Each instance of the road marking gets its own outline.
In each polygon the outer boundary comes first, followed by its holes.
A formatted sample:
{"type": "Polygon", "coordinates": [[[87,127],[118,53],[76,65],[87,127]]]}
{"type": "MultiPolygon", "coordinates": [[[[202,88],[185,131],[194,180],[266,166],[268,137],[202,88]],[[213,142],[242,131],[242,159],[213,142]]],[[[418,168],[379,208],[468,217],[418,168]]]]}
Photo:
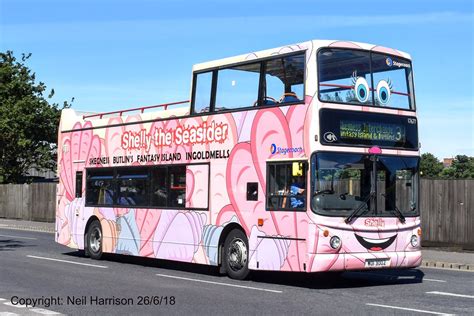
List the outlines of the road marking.
{"type": "Polygon", "coordinates": [[[8,299],[0,298],[0,303],[2,301],[6,301],[8,299]]]}
{"type": "Polygon", "coordinates": [[[19,316],[19,314],[8,312],[0,312],[0,316],[19,316]]]}
{"type": "Polygon", "coordinates": [[[423,278],[423,281],[438,282],[442,283],[446,283],[448,281],[443,280],[433,279],[423,278]]]}
{"type": "Polygon", "coordinates": [[[100,268],[108,268],[107,266],[97,265],[92,264],[82,263],[71,261],[58,259],[43,257],[35,256],[31,255],[27,255],[27,257],[32,258],[46,260],[61,262],[74,264],[79,265],[95,267],[100,268]]]}
{"type": "Polygon", "coordinates": [[[386,308],[403,310],[416,312],[429,314],[438,315],[453,315],[455,314],[450,314],[438,312],[429,311],[425,310],[416,309],[408,308],[393,306],[378,304],[365,303],[367,304],[365,305],[373,306],[382,307],[386,308]]]}
{"type": "Polygon", "coordinates": [[[32,312],[33,312],[45,315],[60,315],[60,313],[44,309],[40,308],[33,308],[29,310],[32,312]]]}
{"type": "Polygon", "coordinates": [[[190,281],[206,283],[211,284],[233,287],[256,290],[269,292],[276,293],[282,293],[282,291],[253,287],[240,285],[225,283],[211,281],[181,277],[168,275],[160,274],[155,274],[158,276],[170,278],[185,280],[190,281]]]}
{"type": "Polygon", "coordinates": [[[37,240],[37,238],[27,237],[20,236],[6,235],[0,235],[0,237],[15,238],[24,239],[33,240],[37,240]]]}
{"type": "Polygon", "coordinates": [[[472,295],[459,294],[446,292],[431,291],[429,292],[425,292],[428,294],[442,295],[447,296],[452,296],[465,298],[469,298],[474,299],[474,296],[472,295]]]}
{"type": "Polygon", "coordinates": [[[14,307],[19,308],[26,308],[26,305],[15,304],[17,305],[10,303],[12,302],[8,302],[6,303],[2,303],[5,305],[14,307]]]}

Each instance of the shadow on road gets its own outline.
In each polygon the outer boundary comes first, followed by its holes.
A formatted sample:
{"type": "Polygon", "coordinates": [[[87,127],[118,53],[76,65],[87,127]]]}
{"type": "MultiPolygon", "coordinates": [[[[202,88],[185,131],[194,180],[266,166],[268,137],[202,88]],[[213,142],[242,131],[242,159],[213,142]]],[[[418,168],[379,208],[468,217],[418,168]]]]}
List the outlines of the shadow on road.
{"type": "MultiPolygon", "coordinates": [[[[354,288],[380,286],[392,284],[410,284],[422,283],[424,274],[421,270],[415,269],[405,269],[401,270],[390,270],[335,272],[318,273],[284,272],[256,271],[252,271],[250,279],[255,282],[298,287],[314,289],[349,288],[354,288]]],[[[217,267],[150,258],[146,258],[123,255],[111,254],[103,254],[103,260],[163,269],[186,272],[195,273],[197,278],[199,278],[199,274],[203,275],[216,276],[220,275],[217,267]]],[[[79,257],[84,257],[84,251],[75,251],[73,252],[63,253],[68,256],[79,257]]],[[[222,276],[222,281],[226,282],[227,277],[222,276]]]]}
{"type": "Polygon", "coordinates": [[[29,245],[24,242],[18,240],[12,239],[4,239],[0,238],[0,251],[11,251],[20,248],[27,247],[31,247],[31,245],[29,245]]]}
{"type": "Polygon", "coordinates": [[[421,283],[425,274],[417,269],[411,269],[409,270],[396,270],[359,271],[338,272],[312,273],[268,272],[265,271],[253,273],[252,279],[257,282],[302,287],[313,289],[353,288],[380,286],[392,284],[402,284],[421,283]]]}

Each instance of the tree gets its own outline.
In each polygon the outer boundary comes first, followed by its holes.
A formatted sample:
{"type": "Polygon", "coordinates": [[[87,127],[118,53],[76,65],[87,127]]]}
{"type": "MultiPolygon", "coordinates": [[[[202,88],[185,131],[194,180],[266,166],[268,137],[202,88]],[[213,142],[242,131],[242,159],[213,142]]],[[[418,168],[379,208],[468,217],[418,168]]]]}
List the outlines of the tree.
{"type": "Polygon", "coordinates": [[[474,157],[469,157],[465,155],[457,155],[453,160],[452,165],[449,167],[444,169],[441,175],[444,178],[467,179],[474,179],[474,157]]]}
{"type": "MultiPolygon", "coordinates": [[[[40,170],[54,170],[56,163],[57,134],[61,108],[55,103],[50,104],[48,100],[55,94],[53,88],[46,98],[44,94],[47,88],[43,82],[35,83],[35,75],[25,64],[32,54],[22,55],[21,61],[17,61],[11,50],[4,53],[0,51],[0,183],[22,183],[28,180],[27,172],[31,167],[40,170]]],[[[68,103],[64,102],[62,108],[69,107],[68,103]]]]}
{"type": "Polygon", "coordinates": [[[431,178],[438,177],[443,170],[443,165],[433,154],[429,153],[425,153],[421,155],[420,168],[421,173],[422,177],[426,177],[431,178]]]}

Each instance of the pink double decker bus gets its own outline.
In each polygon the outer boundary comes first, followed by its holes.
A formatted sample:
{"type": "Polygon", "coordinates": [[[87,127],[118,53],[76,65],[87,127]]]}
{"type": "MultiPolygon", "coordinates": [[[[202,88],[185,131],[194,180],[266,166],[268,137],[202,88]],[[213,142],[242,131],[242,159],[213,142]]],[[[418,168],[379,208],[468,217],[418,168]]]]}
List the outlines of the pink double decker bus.
{"type": "Polygon", "coordinates": [[[193,69],[191,96],[189,101],[96,114],[80,113],[68,108],[62,112],[58,143],[58,172],[60,179],[57,198],[56,242],[73,248],[84,249],[86,255],[97,260],[106,252],[218,266],[232,278],[243,279],[253,270],[312,272],[415,267],[421,264],[420,240],[421,236],[418,196],[419,148],[411,56],[398,50],[368,44],[340,41],[314,40],[306,42],[195,65],[193,69]]]}

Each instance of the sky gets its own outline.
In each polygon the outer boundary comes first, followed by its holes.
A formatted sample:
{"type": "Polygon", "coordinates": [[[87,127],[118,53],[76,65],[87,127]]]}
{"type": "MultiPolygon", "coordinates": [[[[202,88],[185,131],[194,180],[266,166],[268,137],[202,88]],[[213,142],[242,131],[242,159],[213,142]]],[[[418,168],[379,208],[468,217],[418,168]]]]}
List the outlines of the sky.
{"type": "Polygon", "coordinates": [[[398,49],[412,54],[415,77],[415,90],[422,152],[431,152],[440,159],[461,154],[474,156],[474,112],[473,85],[474,0],[452,0],[346,1],[230,0],[226,1],[94,0],[0,0],[0,51],[12,50],[18,58],[23,53],[33,53],[27,65],[36,72],[37,79],[55,90],[54,102],[61,103],[74,97],[73,108],[82,111],[108,111],[189,99],[192,64],[315,39],[332,39],[365,42],[398,49]]]}

